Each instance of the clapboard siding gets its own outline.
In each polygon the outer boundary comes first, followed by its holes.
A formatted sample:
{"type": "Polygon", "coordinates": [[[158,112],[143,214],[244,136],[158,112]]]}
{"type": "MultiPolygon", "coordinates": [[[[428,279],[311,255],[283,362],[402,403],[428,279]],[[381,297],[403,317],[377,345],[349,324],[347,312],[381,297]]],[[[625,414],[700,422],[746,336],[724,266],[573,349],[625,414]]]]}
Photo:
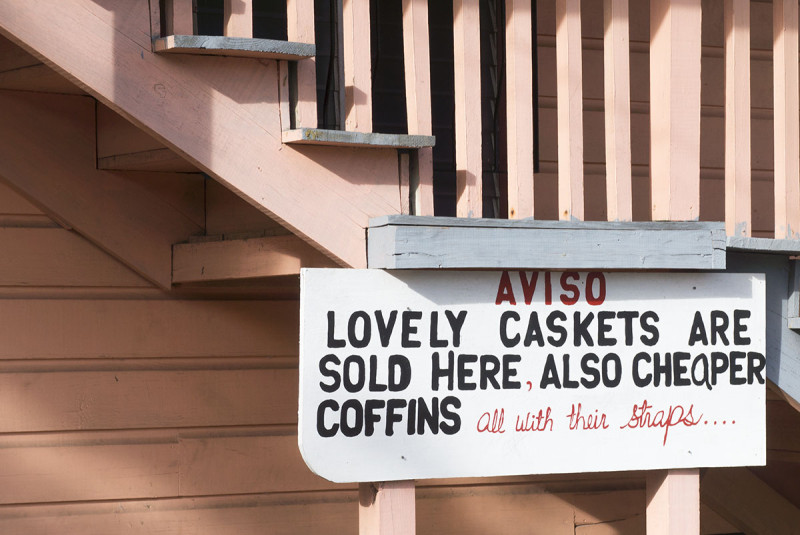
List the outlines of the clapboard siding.
{"type": "Polygon", "coordinates": [[[0,286],[41,286],[122,287],[150,287],[150,284],[134,272],[104,252],[100,250],[76,233],[60,228],[0,228],[0,249],[3,253],[0,257],[0,286]]]}
{"type": "Polygon", "coordinates": [[[16,299],[3,302],[0,313],[0,359],[127,358],[167,357],[297,355],[299,306],[297,301],[260,301],[146,300],[16,299]]]}
{"type": "MultiPolygon", "coordinates": [[[[185,533],[238,535],[311,533],[318,534],[357,533],[357,495],[354,490],[287,494],[156,500],[5,507],[0,514],[0,529],[4,533],[36,535],[55,532],[62,533],[103,534],[121,532],[134,534],[155,533],[177,535],[185,533]]],[[[464,490],[426,489],[417,492],[417,533],[421,535],[448,533],[473,534],[501,533],[511,535],[535,533],[560,534],[589,533],[593,535],[610,531],[596,531],[604,524],[613,526],[618,534],[635,534],[644,532],[644,490],[551,494],[542,494],[536,485],[504,486],[464,490]]]]}
{"type": "Polygon", "coordinates": [[[297,424],[297,373],[296,360],[287,367],[274,369],[269,357],[241,363],[234,359],[205,359],[210,362],[180,362],[172,369],[130,370],[125,362],[109,361],[103,371],[64,370],[48,372],[46,364],[41,364],[36,372],[13,372],[0,363],[0,433],[212,426],[281,424],[297,424]]]}

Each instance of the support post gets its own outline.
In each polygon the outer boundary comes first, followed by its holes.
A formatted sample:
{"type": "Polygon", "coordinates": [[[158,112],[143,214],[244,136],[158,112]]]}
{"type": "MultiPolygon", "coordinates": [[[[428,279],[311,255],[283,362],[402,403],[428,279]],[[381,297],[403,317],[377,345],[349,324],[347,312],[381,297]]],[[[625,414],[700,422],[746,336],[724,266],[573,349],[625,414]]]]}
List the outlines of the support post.
{"type": "Polygon", "coordinates": [[[699,535],[700,531],[699,492],[699,470],[695,469],[682,470],[654,471],[647,473],[646,486],[647,505],[646,514],[646,529],[647,535],[699,535]]]}
{"type": "Polygon", "coordinates": [[[363,483],[359,484],[359,535],[414,535],[416,519],[415,514],[415,481],[397,481],[395,482],[363,483]]]}

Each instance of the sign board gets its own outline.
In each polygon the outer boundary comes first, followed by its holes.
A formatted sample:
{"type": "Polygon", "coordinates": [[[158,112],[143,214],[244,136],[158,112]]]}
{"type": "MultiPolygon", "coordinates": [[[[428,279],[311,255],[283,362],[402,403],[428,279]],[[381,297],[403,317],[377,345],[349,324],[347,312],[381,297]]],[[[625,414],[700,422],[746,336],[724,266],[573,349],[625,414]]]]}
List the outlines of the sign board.
{"type": "Polygon", "coordinates": [[[308,269],[301,272],[299,446],[306,463],[317,474],[336,482],[751,465],[765,464],[765,280],[763,275],[717,273],[481,272],[308,269]]]}

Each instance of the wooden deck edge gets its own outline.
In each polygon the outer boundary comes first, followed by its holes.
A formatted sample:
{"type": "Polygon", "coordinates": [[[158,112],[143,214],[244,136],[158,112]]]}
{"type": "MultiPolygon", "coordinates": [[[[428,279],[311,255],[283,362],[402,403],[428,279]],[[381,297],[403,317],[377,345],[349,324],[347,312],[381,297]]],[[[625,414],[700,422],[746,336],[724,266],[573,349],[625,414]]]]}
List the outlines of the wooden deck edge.
{"type": "Polygon", "coordinates": [[[299,60],[314,57],[316,53],[316,48],[314,44],[266,39],[245,38],[222,36],[171,35],[161,38],[154,39],[154,51],[158,53],[173,53],[228,56],[286,60],[299,60]]]}
{"type": "Polygon", "coordinates": [[[725,270],[726,242],[722,223],[681,222],[645,223],[512,220],[469,220],[453,218],[438,218],[387,216],[371,220],[368,236],[368,266],[372,268],[395,269],[437,269],[441,268],[484,269],[621,269],[625,270],[686,269],[725,270]]]}
{"type": "Polygon", "coordinates": [[[435,136],[355,132],[351,131],[330,130],[311,128],[299,128],[282,132],[282,140],[285,144],[308,145],[322,145],[405,149],[414,149],[435,146],[435,136]]]}

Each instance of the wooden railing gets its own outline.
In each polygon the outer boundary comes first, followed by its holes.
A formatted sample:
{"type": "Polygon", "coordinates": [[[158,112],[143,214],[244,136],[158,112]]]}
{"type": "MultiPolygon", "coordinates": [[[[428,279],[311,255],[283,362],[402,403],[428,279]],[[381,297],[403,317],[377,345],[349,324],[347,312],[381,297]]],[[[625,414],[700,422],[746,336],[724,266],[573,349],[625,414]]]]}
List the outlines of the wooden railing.
{"type": "MultiPolygon", "coordinates": [[[[649,1],[649,37],[630,40],[630,0],[603,0],[603,37],[588,36],[581,26],[581,0],[548,0],[537,5],[555,19],[554,39],[546,30],[533,37],[536,12],[535,0],[505,0],[505,158],[507,162],[507,212],[500,217],[580,220],[602,214],[611,221],[721,219],[723,210],[729,236],[753,236],[753,213],[775,212],[772,229],[761,223],[755,234],[762,237],[797,238],[800,231],[800,129],[798,95],[798,9],[795,1],[774,0],[772,36],[772,50],[751,50],[750,10],[764,2],[728,0],[705,14],[699,0],[653,0],[649,1]],[[751,53],[773,59],[773,124],[774,152],[767,167],[759,156],[758,184],[753,183],[751,107],[751,53]],[[538,105],[556,107],[555,128],[542,129],[542,135],[557,138],[557,152],[542,164],[542,173],[534,173],[534,83],[537,79],[546,86],[554,81],[555,95],[539,95],[538,105]],[[701,123],[708,115],[724,119],[724,161],[701,171],[701,123]],[[584,98],[587,51],[602,49],[603,95],[584,98]],[[649,95],[632,102],[631,63],[649,53],[649,95]],[[540,65],[536,73],[531,59],[536,45],[555,46],[555,64],[540,65]],[[724,105],[701,102],[701,89],[706,83],[724,85],[724,105]],[[587,176],[605,174],[605,206],[598,207],[597,186],[587,199],[587,176]],[[723,42],[705,45],[701,37],[703,18],[708,16],[710,27],[722,28],[723,42]],[[717,68],[701,73],[701,64],[707,57],[723,57],[724,75],[717,68]],[[588,112],[604,112],[604,131],[584,124],[588,112]],[[635,145],[649,134],[649,157],[632,154],[632,137],[635,145]],[[632,105],[634,116],[648,115],[649,131],[632,131],[632,105]],[[724,187],[701,187],[702,179],[724,175],[724,187]],[[764,192],[765,181],[773,180],[773,203],[764,192]],[[604,162],[596,159],[598,143],[605,146],[604,162]],[[551,198],[534,199],[534,190],[551,198]],[[720,208],[701,211],[701,204],[720,208]],[[557,187],[535,187],[540,181],[557,187]],[[757,187],[760,194],[755,202],[752,191],[757,187]],[[544,214],[533,209],[545,205],[544,214]]],[[[456,212],[459,217],[482,217],[482,164],[480,13],[479,0],[453,0],[456,212]]],[[[369,0],[343,0],[340,33],[343,46],[344,131],[369,132],[373,130],[369,0]]],[[[402,0],[406,104],[409,135],[432,135],[428,0],[402,0]]],[[[296,79],[292,127],[317,127],[316,68],[312,57],[292,63],[281,62],[281,76],[296,79]]],[[[433,149],[420,148],[412,160],[415,201],[408,209],[419,215],[433,215],[433,149]]],[[[313,0],[287,0],[287,40],[314,43],[313,0]]],[[[224,0],[224,34],[242,38],[253,37],[252,4],[249,0],[224,0]]],[[[162,16],[166,34],[190,34],[194,31],[192,0],[165,0],[162,16]]],[[[639,72],[633,84],[647,85],[639,72]]],[[[771,111],[762,106],[757,113],[767,117],[771,111]]]]}

